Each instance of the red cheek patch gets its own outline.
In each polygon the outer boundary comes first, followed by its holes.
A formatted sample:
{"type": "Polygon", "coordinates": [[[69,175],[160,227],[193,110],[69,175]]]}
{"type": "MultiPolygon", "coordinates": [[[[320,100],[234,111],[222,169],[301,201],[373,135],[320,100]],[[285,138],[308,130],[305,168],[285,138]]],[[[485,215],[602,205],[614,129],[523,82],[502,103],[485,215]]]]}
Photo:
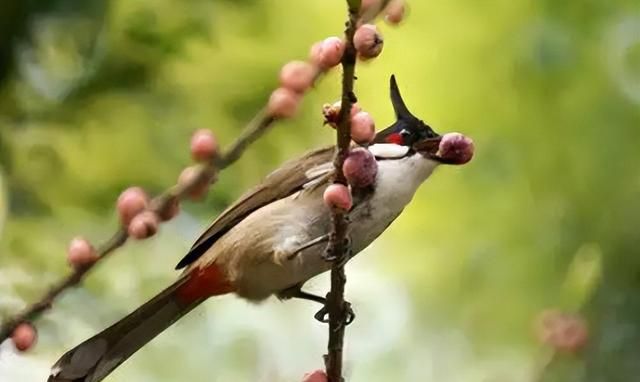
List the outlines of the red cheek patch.
{"type": "Polygon", "coordinates": [[[394,133],[389,135],[388,135],[385,140],[388,143],[402,145],[404,144],[404,140],[402,136],[398,133],[394,133]]]}

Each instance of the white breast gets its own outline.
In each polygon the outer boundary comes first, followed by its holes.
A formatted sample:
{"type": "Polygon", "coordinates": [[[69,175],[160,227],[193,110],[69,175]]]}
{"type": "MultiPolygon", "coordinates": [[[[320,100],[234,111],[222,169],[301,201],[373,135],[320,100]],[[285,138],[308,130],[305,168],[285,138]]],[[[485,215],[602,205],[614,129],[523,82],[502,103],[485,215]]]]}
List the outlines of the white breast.
{"type": "Polygon", "coordinates": [[[375,191],[373,197],[352,211],[351,218],[354,223],[351,227],[352,235],[354,239],[354,251],[358,252],[363,249],[379,236],[402,211],[406,205],[410,202],[418,188],[432,173],[439,163],[424,158],[417,154],[412,156],[400,159],[384,160],[378,161],[378,173],[375,191]]]}
{"type": "MultiPolygon", "coordinates": [[[[302,245],[327,233],[331,228],[329,214],[322,200],[323,188],[311,189],[303,194],[290,196],[257,210],[246,218],[220,240],[234,242],[225,244],[225,248],[233,247],[236,251],[228,256],[228,267],[233,270],[234,282],[238,289],[237,294],[252,300],[261,300],[274,293],[304,281],[329,269],[331,265],[321,257],[327,243],[322,242],[299,252],[295,258],[288,259],[289,255],[302,245]],[[263,244],[270,242],[270,247],[263,244]]],[[[437,163],[416,154],[408,158],[380,160],[378,164],[378,172],[374,194],[356,206],[350,213],[350,234],[354,254],[360,252],[375,240],[402,211],[411,200],[417,189],[431,174],[437,163]]],[[[224,261],[224,255],[219,260],[224,261]]]]}

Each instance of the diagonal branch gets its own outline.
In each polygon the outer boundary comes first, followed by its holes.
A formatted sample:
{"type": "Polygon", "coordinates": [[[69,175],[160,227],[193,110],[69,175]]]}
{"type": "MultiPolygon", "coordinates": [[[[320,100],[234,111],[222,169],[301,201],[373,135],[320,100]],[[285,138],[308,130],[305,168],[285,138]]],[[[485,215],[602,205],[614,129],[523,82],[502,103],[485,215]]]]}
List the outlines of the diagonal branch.
{"type": "MultiPolygon", "coordinates": [[[[348,307],[344,299],[346,277],[344,266],[348,257],[347,251],[348,223],[344,212],[335,210],[331,212],[333,228],[327,250],[329,257],[335,259],[331,271],[331,289],[327,297],[327,309],[329,317],[329,329],[328,352],[325,356],[325,367],[330,382],[343,382],[342,373],[344,333],[348,307]]],[[[350,116],[352,105],[357,101],[353,90],[356,59],[357,55],[353,40],[360,10],[360,0],[348,0],[348,19],[345,32],[346,42],[345,50],[342,60],[343,72],[341,106],[337,131],[337,147],[334,159],[335,175],[334,183],[347,184],[342,168],[345,160],[349,152],[351,124],[350,116]]]]}
{"type": "MultiPolygon", "coordinates": [[[[250,145],[262,136],[277,119],[263,110],[249,123],[241,135],[231,146],[225,155],[218,156],[211,162],[199,164],[196,168],[196,173],[190,181],[183,183],[179,182],[151,200],[150,205],[151,210],[160,214],[172,208],[175,202],[186,198],[192,191],[204,183],[215,183],[217,172],[236,162],[250,145]]],[[[47,292],[36,302],[29,305],[23,310],[5,320],[0,327],[0,343],[9,338],[17,326],[22,323],[34,321],[53,306],[54,301],[62,295],[64,291],[81,283],[89,271],[105,259],[117,249],[125,244],[129,238],[126,227],[121,226],[110,238],[96,249],[97,257],[96,261],[77,267],[68,275],[49,288],[47,292]]],[[[315,77],[316,81],[320,76],[320,72],[315,77]]]]}

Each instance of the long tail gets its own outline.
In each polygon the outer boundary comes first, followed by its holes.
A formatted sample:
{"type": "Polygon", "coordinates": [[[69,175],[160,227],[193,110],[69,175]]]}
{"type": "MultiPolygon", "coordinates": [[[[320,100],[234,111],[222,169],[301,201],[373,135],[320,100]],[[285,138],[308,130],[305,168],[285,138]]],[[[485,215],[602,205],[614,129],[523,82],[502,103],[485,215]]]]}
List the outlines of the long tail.
{"type": "Polygon", "coordinates": [[[228,285],[220,283],[210,283],[211,279],[205,276],[209,274],[203,272],[199,274],[186,275],[130,314],[113,325],[67,352],[53,366],[48,382],[96,382],[100,381],[147,343],[210,296],[228,292],[228,285]]]}

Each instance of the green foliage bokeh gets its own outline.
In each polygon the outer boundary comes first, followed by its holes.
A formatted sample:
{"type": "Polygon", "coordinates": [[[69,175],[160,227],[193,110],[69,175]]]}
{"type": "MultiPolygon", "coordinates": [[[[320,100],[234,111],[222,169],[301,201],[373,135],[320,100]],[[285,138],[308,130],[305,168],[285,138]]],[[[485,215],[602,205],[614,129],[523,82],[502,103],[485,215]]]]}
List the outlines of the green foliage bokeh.
{"type": "MultiPolygon", "coordinates": [[[[478,154],[468,166],[439,169],[386,234],[350,265],[349,295],[359,316],[348,333],[347,366],[353,381],[478,381],[529,380],[539,352],[531,330],[536,314],[549,306],[584,312],[591,325],[591,343],[583,354],[549,372],[548,381],[628,381],[639,375],[640,313],[638,248],[640,219],[640,3],[630,0],[546,1],[411,1],[407,21],[398,28],[382,27],[386,44],[380,59],[358,65],[356,89],[360,104],[373,114],[380,129],[394,121],[388,95],[388,77],[394,72],[410,109],[440,132],[459,131],[474,138],[478,154]]],[[[121,190],[134,183],[155,194],[171,183],[189,161],[188,142],[194,128],[213,128],[223,145],[232,141],[276,86],[279,67],[288,60],[304,58],[312,41],[342,33],[345,1],[205,0],[78,1],[20,2],[14,0],[0,14],[0,315],[9,314],[39,295],[49,283],[65,274],[64,249],[69,239],[79,233],[99,242],[117,227],[112,204],[121,190]]],[[[34,374],[20,374],[9,365],[0,366],[0,374],[37,381],[62,351],[102,328],[154,294],[174,277],[173,266],[207,222],[246,189],[288,158],[334,140],[332,132],[322,127],[321,104],[338,99],[340,73],[334,70],[305,99],[299,117],[276,126],[221,177],[204,204],[184,204],[184,214],[151,241],[127,246],[90,276],[83,288],[70,292],[40,324],[40,344],[34,355],[34,374]]],[[[191,315],[114,373],[113,381],[210,380],[295,381],[304,372],[320,367],[326,329],[311,318],[315,307],[272,301],[256,308],[225,299],[191,315]]]]}

